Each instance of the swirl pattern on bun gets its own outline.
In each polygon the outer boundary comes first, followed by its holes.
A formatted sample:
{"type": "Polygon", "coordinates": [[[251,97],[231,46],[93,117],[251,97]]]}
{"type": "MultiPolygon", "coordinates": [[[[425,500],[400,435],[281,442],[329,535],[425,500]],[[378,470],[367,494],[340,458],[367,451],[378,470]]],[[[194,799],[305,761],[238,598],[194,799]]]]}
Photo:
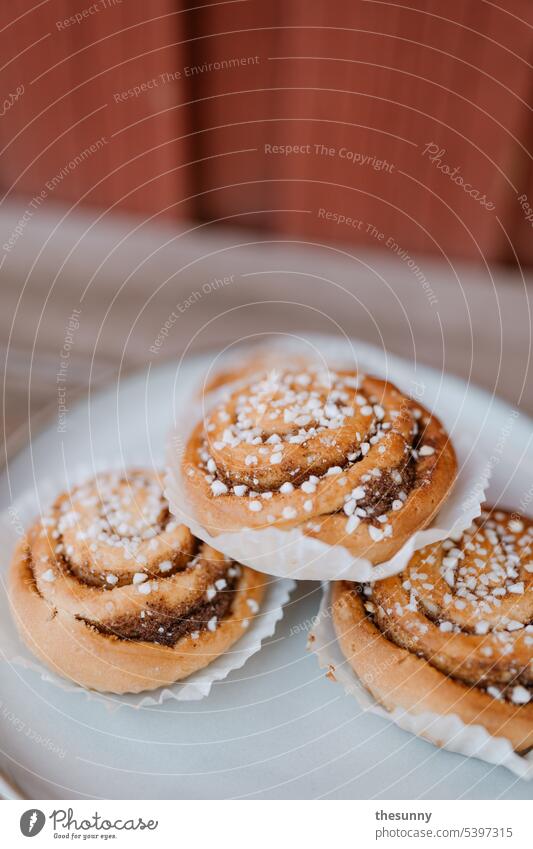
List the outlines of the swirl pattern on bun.
{"type": "Polygon", "coordinates": [[[483,725],[492,735],[507,737],[518,752],[533,746],[533,523],[523,516],[500,509],[486,510],[460,540],[449,539],[417,551],[404,573],[366,586],[343,581],[333,585],[333,619],[339,643],[347,660],[378,701],[389,710],[399,707],[414,713],[457,714],[466,723],[483,725]]]}
{"type": "Polygon", "coordinates": [[[49,512],[29,531],[15,553],[10,576],[10,595],[15,618],[22,635],[31,650],[58,673],[92,689],[117,693],[136,692],[175,682],[210,663],[237,640],[257,610],[265,589],[261,576],[196,539],[186,527],[177,523],[169,513],[158,476],[149,471],[132,470],[126,474],[106,473],[58,497],[49,512]]]}
{"type": "Polygon", "coordinates": [[[436,417],[389,382],[347,371],[299,367],[274,369],[251,378],[243,368],[244,384],[234,389],[199,422],[186,445],[182,462],[185,491],[195,517],[212,535],[244,528],[301,528],[302,532],[332,545],[339,545],[377,565],[393,556],[413,533],[429,523],[445,499],[456,477],[456,458],[450,440],[436,417]]]}

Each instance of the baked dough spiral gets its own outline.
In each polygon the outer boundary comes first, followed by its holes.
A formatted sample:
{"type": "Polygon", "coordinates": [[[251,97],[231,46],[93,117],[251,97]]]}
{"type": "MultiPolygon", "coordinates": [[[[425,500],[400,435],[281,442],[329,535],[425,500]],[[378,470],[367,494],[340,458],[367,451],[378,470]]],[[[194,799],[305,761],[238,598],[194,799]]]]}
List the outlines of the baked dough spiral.
{"type": "Polygon", "coordinates": [[[149,471],[132,470],[126,474],[106,473],[62,495],[19,544],[12,563],[10,578],[10,597],[17,626],[30,649],[55,672],[91,689],[116,693],[139,692],[175,682],[210,663],[238,639],[257,611],[266,586],[261,575],[226,558],[223,554],[196,539],[185,526],[177,523],[170,514],[157,475],[149,471]]]}
{"type": "Polygon", "coordinates": [[[377,565],[393,556],[412,533],[428,524],[441,506],[456,476],[455,450],[437,418],[386,381],[348,371],[298,366],[289,369],[273,369],[250,378],[244,366],[245,384],[234,389],[197,424],[186,445],[182,460],[184,487],[195,517],[212,535],[244,528],[300,527],[303,532],[332,545],[338,544],[377,565]]]}
{"type": "Polygon", "coordinates": [[[449,539],[417,551],[404,573],[366,586],[342,581],[333,585],[333,619],[339,642],[348,662],[380,703],[390,710],[399,707],[414,713],[458,714],[464,722],[482,725],[493,735],[507,737],[518,752],[533,746],[533,523],[523,516],[500,509],[486,510],[459,541],[449,539]]]}

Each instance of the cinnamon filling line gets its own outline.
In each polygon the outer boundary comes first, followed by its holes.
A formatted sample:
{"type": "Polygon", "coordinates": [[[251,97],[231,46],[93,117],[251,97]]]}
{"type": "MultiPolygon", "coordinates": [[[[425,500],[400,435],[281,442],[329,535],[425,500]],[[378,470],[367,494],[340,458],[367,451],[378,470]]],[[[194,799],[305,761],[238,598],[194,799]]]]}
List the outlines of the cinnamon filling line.
{"type": "MultiPolygon", "coordinates": [[[[521,680],[526,668],[514,670],[512,668],[506,670],[506,680],[502,680],[501,670],[495,667],[493,675],[483,672],[483,678],[476,674],[476,659],[472,656],[471,675],[461,678],[446,669],[441,665],[435,662],[435,657],[424,651],[419,642],[415,645],[408,635],[399,631],[398,627],[391,628],[386,620],[379,616],[377,612],[377,607],[370,596],[369,600],[375,609],[371,610],[364,604],[365,615],[384,638],[393,644],[425,659],[428,664],[464,687],[474,687],[490,693],[491,687],[496,687],[498,691],[498,696],[513,704],[512,694],[513,688],[519,684],[523,687],[533,696],[533,688],[529,682],[521,680]],[[387,627],[385,631],[383,627],[385,623],[387,627]]],[[[355,585],[352,591],[360,595],[363,590],[363,585],[355,585]]]]}

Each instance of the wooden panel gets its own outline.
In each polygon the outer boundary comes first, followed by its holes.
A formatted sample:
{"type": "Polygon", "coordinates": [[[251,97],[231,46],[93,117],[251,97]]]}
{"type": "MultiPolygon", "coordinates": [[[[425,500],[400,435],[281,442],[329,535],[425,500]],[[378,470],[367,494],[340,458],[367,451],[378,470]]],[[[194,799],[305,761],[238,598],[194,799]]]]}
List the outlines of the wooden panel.
{"type": "MultiPolygon", "coordinates": [[[[278,71],[269,60],[278,38],[278,27],[283,20],[285,4],[280,0],[264,3],[259,3],[252,2],[211,5],[207,2],[201,3],[191,16],[192,22],[194,66],[191,70],[192,95],[196,101],[195,120],[195,147],[203,161],[197,171],[197,213],[203,219],[223,219],[242,214],[240,223],[255,227],[261,225],[272,226],[276,221],[269,211],[276,202],[276,187],[267,181],[274,175],[263,154],[264,139],[277,130],[274,122],[286,105],[273,89],[273,77],[278,71]]],[[[230,218],[228,223],[235,224],[236,218],[230,218]]]]}
{"type": "Polygon", "coordinates": [[[503,6],[488,2],[450,3],[446,0],[408,0],[400,5],[384,0],[314,0],[285,0],[212,3],[199,0],[187,11],[172,0],[158,0],[150,5],[100,0],[97,14],[77,3],[79,21],[68,0],[51,0],[26,15],[23,0],[15,0],[9,12],[15,22],[0,34],[7,63],[2,79],[4,92],[25,91],[3,115],[0,132],[6,151],[0,159],[0,180],[5,190],[56,199],[135,210],[147,215],[167,209],[169,214],[262,227],[290,236],[377,246],[406,253],[429,251],[443,257],[464,257],[478,261],[512,259],[514,241],[521,257],[531,261],[530,228],[516,198],[524,192],[531,201],[531,40],[533,8],[529,0],[511,0],[503,6]]]}
{"type": "MultiPolygon", "coordinates": [[[[5,192],[30,195],[44,193],[46,199],[82,202],[153,213],[181,200],[189,192],[187,169],[177,168],[188,156],[186,143],[175,139],[186,132],[187,112],[173,107],[185,99],[182,70],[183,15],[177,14],[173,0],[157,0],[149,5],[106,0],[85,6],[62,0],[52,0],[18,19],[28,5],[18,1],[9,5],[12,24],[2,31],[2,55],[14,60],[2,71],[2,88],[9,93],[24,85],[24,93],[3,118],[0,129],[2,144],[8,147],[0,161],[0,178],[5,192]]],[[[170,214],[184,214],[186,208],[173,206],[170,214]]]]}

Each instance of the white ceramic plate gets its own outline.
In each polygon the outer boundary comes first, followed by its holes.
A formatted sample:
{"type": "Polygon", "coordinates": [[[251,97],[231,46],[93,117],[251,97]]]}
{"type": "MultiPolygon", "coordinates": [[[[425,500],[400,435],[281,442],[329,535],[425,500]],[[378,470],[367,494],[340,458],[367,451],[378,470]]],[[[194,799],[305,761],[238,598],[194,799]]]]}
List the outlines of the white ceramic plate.
{"type": "MultiPolygon", "coordinates": [[[[306,638],[321,597],[319,584],[300,583],[273,638],[239,670],[214,685],[210,698],[190,703],[170,702],[136,711],[127,706],[113,712],[75,692],[64,692],[32,671],[0,663],[0,740],[3,767],[31,798],[97,797],[112,798],[305,798],[325,796],[339,798],[530,798],[532,788],[501,767],[494,769],[474,759],[439,750],[360,708],[319,670],[315,657],[305,652],[306,638]]],[[[114,464],[163,463],[166,437],[182,393],[203,365],[196,360],[184,367],[174,363],[134,376],[73,406],[67,417],[67,433],[58,434],[56,422],[33,437],[32,444],[15,456],[2,476],[0,509],[4,510],[28,492],[28,508],[45,503],[83,467],[101,468],[113,458],[114,464]]],[[[530,455],[533,423],[501,401],[461,381],[418,366],[415,377],[426,384],[446,412],[445,423],[452,435],[456,428],[473,427],[489,448],[492,472],[491,499],[532,512],[533,472],[530,455]]],[[[375,350],[358,344],[362,356],[380,356],[375,350]]],[[[4,550],[1,560],[5,575],[10,553],[4,550]]],[[[384,364],[403,365],[389,356],[384,364]]]]}

